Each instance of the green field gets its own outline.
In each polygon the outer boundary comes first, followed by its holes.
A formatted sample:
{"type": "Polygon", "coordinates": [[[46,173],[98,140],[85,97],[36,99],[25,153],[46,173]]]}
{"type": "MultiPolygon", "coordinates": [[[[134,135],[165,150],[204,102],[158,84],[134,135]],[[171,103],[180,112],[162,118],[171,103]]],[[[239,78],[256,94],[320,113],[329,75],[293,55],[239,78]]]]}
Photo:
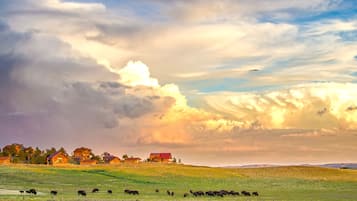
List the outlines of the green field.
{"type": "Polygon", "coordinates": [[[346,200],[357,201],[357,170],[320,168],[316,167],[282,167],[266,168],[232,169],[200,167],[180,165],[146,164],[136,165],[100,166],[84,167],[74,166],[59,167],[28,165],[22,165],[0,166],[0,189],[7,190],[18,190],[34,188],[42,194],[37,196],[29,195],[24,196],[4,194],[0,195],[0,200],[102,200],[123,200],[127,201],[146,200],[150,201],[167,200],[238,200],[251,200],[272,201],[291,200],[316,201],[320,200],[341,201],[346,200]],[[256,191],[260,192],[260,197],[227,196],[223,198],[217,197],[204,197],[196,198],[191,196],[184,198],[183,194],[191,189],[205,191],[222,189],[240,191],[256,191]],[[125,195],[123,189],[133,189],[141,191],[139,196],[125,195]],[[86,190],[88,194],[86,197],[78,197],[76,192],[81,189],[86,190]],[[50,196],[49,190],[56,190],[60,193],[55,197],[50,196]],[[167,196],[166,190],[171,190],[175,192],[175,196],[171,197],[167,196]],[[100,192],[94,194],[90,192],[94,188],[99,188],[100,192]],[[105,193],[109,188],[113,191],[112,195],[105,193]],[[160,192],[156,194],[155,190],[159,188],[160,192]]]}

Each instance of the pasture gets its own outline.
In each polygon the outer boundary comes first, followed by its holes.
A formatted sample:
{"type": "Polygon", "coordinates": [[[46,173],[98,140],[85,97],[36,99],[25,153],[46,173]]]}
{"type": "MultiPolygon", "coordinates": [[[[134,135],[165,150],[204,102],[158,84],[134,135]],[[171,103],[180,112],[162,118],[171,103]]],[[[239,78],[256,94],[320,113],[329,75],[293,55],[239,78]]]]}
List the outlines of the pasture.
{"type": "Polygon", "coordinates": [[[85,167],[72,165],[57,167],[34,165],[20,165],[0,166],[0,200],[29,200],[40,201],[57,200],[76,201],[80,200],[103,201],[115,200],[126,201],[185,201],[201,200],[244,201],[253,200],[262,201],[317,201],[321,200],[332,201],[357,201],[357,170],[321,168],[317,167],[297,167],[245,168],[214,168],[169,164],[138,164],[136,165],[120,165],[114,166],[102,165],[85,167]],[[237,196],[211,197],[207,196],[195,197],[188,191],[230,190],[239,191],[258,192],[260,196],[237,196]],[[32,188],[37,190],[38,195],[16,194],[20,190],[27,190],[32,188]],[[140,195],[124,193],[124,189],[137,190],[140,195]],[[77,196],[78,189],[86,192],[86,196],[77,196]],[[168,196],[167,190],[174,192],[174,196],[168,196]],[[51,195],[49,191],[58,191],[57,195],[51,195]],[[98,192],[92,193],[93,188],[98,188],[98,192]],[[111,189],[111,193],[106,192],[111,189]],[[183,197],[186,192],[187,197],[183,197]]]}

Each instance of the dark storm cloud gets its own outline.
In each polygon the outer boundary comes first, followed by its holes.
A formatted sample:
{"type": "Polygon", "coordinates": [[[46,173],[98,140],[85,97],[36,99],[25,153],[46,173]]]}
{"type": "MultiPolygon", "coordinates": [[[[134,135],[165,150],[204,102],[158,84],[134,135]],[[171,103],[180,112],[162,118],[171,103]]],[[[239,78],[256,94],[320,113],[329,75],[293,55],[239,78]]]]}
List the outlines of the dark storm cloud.
{"type": "Polygon", "coordinates": [[[131,88],[118,82],[119,75],[110,72],[104,67],[99,65],[92,59],[80,56],[72,50],[70,46],[54,38],[38,33],[19,33],[11,30],[7,24],[0,21],[0,135],[2,139],[1,143],[10,143],[14,141],[41,144],[52,142],[78,144],[73,141],[79,138],[85,138],[88,142],[96,139],[98,135],[104,135],[106,129],[117,129],[121,118],[138,118],[151,112],[160,111],[164,105],[170,106],[172,102],[170,98],[151,99],[146,97],[127,93],[126,89],[131,90],[131,88]]]}

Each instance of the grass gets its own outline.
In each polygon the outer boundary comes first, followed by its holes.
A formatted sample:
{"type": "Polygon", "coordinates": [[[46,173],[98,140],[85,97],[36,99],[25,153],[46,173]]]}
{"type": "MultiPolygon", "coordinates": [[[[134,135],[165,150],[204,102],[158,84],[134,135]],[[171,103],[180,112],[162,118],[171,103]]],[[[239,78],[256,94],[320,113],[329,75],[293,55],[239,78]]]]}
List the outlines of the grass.
{"type": "Polygon", "coordinates": [[[169,200],[200,200],[245,201],[249,200],[266,201],[288,201],[292,200],[315,201],[323,200],[332,201],[357,200],[357,170],[348,170],[311,167],[278,167],[266,168],[232,169],[200,167],[180,165],[148,164],[137,164],[139,165],[97,166],[89,166],[85,167],[72,165],[60,167],[29,165],[22,165],[0,166],[0,189],[17,190],[34,188],[45,194],[37,196],[0,195],[0,200],[59,200],[126,200],[130,201],[143,200],[152,201],[169,200]],[[236,197],[212,198],[204,197],[196,199],[192,196],[184,199],[183,194],[191,189],[196,190],[219,190],[223,189],[241,191],[257,191],[262,195],[258,197],[236,197]],[[123,189],[133,189],[141,191],[139,196],[130,196],[123,193],[123,189]],[[86,190],[88,194],[87,198],[79,198],[75,192],[80,189],[86,190]],[[59,190],[59,195],[53,198],[49,195],[49,190],[59,190]],[[175,197],[166,196],[166,190],[171,190],[175,192],[175,197]],[[101,192],[94,194],[89,192],[94,188],[99,188],[101,192]],[[110,189],[114,192],[109,196],[105,191],[110,189]],[[160,193],[155,193],[155,189],[160,189],[160,193]]]}

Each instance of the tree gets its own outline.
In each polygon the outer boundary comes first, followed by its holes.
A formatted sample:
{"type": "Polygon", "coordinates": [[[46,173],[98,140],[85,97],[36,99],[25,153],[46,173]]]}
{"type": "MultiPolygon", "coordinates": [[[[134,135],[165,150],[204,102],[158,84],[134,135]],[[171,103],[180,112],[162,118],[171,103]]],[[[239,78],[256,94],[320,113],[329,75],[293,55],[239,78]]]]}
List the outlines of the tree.
{"type": "Polygon", "coordinates": [[[57,151],[59,151],[65,154],[66,155],[68,155],[67,151],[62,147],[57,151]]]}
{"type": "Polygon", "coordinates": [[[36,146],[34,153],[33,152],[33,157],[31,159],[31,163],[34,164],[46,164],[47,161],[46,160],[45,152],[41,150],[37,147],[36,146]]]}

